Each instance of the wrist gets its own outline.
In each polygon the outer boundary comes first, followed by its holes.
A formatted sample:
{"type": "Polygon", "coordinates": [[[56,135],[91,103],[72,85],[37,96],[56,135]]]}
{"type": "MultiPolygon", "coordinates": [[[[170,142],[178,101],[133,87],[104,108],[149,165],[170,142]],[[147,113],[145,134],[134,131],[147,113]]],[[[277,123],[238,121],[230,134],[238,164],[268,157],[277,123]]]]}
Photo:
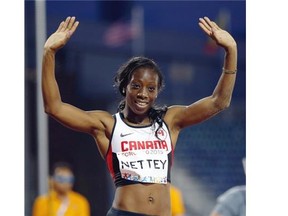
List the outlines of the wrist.
{"type": "Polygon", "coordinates": [[[227,74],[236,74],[237,70],[238,69],[232,70],[225,69],[223,66],[222,71],[222,73],[227,74]]]}
{"type": "Polygon", "coordinates": [[[230,46],[225,47],[225,51],[228,53],[234,54],[232,53],[237,53],[237,46],[236,42],[233,43],[229,45],[230,46]]]}
{"type": "Polygon", "coordinates": [[[44,46],[44,54],[54,54],[57,52],[49,47],[44,46]]]}

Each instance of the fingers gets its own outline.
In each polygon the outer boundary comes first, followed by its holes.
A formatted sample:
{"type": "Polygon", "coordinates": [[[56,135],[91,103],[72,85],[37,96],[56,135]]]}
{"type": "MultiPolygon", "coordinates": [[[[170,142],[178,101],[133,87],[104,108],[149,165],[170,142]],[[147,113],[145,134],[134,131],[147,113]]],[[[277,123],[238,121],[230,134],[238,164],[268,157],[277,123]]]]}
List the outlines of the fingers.
{"type": "Polygon", "coordinates": [[[57,30],[55,31],[58,32],[62,30],[60,29],[62,29],[65,22],[63,21],[62,21],[59,26],[57,30]]]}
{"type": "Polygon", "coordinates": [[[76,21],[76,23],[75,21],[71,27],[69,33],[70,31],[70,35],[72,35],[77,28],[79,24],[79,21],[76,21]]]}
{"type": "Polygon", "coordinates": [[[211,25],[210,27],[209,22],[212,22],[209,20],[210,19],[206,17],[206,18],[205,20],[205,17],[203,18],[199,18],[199,26],[201,23],[201,25],[204,29],[202,30],[206,29],[204,30],[209,31],[211,30],[211,25]]]}
{"type": "Polygon", "coordinates": [[[204,17],[204,19],[206,22],[210,27],[215,29],[218,30],[220,29],[218,25],[213,21],[211,21],[208,17],[204,17]]]}
{"type": "Polygon", "coordinates": [[[73,16],[73,18],[72,16],[68,22],[67,27],[68,30],[70,30],[74,23],[76,18],[73,16]]]}
{"type": "Polygon", "coordinates": [[[209,35],[211,35],[213,31],[218,30],[220,30],[219,26],[214,22],[209,19],[208,17],[203,17],[205,18],[199,18],[199,25],[202,29],[204,31],[209,35]]]}
{"type": "Polygon", "coordinates": [[[201,17],[199,20],[201,22],[198,23],[201,28],[206,34],[211,35],[211,28],[208,26],[207,25],[205,22],[204,23],[201,17]]]}
{"type": "Polygon", "coordinates": [[[68,32],[69,31],[71,35],[74,31],[75,31],[79,24],[79,21],[76,21],[75,23],[76,18],[74,16],[72,17],[68,16],[65,21],[62,21],[59,26],[57,30],[57,32],[61,32],[59,31],[66,32],[64,31],[68,32]]]}

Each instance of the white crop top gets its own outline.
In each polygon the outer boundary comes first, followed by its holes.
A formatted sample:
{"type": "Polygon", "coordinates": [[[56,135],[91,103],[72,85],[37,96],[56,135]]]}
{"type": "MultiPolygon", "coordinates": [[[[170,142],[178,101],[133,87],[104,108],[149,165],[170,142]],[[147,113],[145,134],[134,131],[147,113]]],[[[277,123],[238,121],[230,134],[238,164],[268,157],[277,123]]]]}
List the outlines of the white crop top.
{"type": "Polygon", "coordinates": [[[117,112],[114,116],[115,122],[108,151],[105,157],[108,168],[116,186],[116,187],[136,183],[152,183],[165,184],[170,181],[170,174],[173,157],[173,149],[169,131],[167,126],[164,121],[161,128],[157,131],[158,139],[155,135],[158,125],[156,122],[147,126],[133,126],[126,124],[123,120],[123,115],[117,112]]]}

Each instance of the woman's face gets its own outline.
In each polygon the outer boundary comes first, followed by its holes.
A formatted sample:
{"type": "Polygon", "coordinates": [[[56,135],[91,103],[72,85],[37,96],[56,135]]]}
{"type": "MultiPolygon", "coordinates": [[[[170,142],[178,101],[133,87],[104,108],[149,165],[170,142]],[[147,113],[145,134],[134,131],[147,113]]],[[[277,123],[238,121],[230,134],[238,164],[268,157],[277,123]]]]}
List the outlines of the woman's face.
{"type": "Polygon", "coordinates": [[[153,104],[158,94],[158,82],[159,78],[156,72],[153,70],[149,68],[139,68],[134,71],[134,72],[129,83],[128,84],[126,88],[126,105],[136,114],[145,114],[150,108],[153,104]]]}

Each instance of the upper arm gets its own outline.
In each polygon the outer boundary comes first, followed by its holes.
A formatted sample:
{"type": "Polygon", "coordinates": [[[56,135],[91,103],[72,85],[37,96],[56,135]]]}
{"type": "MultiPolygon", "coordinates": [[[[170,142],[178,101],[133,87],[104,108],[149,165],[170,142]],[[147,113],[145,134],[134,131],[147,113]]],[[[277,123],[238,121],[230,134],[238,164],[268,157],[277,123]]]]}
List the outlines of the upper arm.
{"type": "Polygon", "coordinates": [[[47,211],[45,203],[45,200],[41,197],[37,197],[34,202],[33,204],[32,211],[32,216],[39,216],[43,215],[43,213],[47,211]]]}
{"type": "Polygon", "coordinates": [[[83,203],[82,208],[82,212],[81,212],[83,216],[90,216],[90,205],[87,199],[85,198],[83,198],[82,203],[83,203]]]}
{"type": "Polygon", "coordinates": [[[209,96],[197,101],[194,103],[188,106],[179,106],[179,105],[169,107],[168,111],[167,112],[167,122],[170,122],[170,126],[172,130],[180,130],[183,128],[202,122],[213,116],[221,111],[222,109],[221,107],[217,106],[217,104],[214,100],[212,96],[209,96]]]}
{"type": "Polygon", "coordinates": [[[57,110],[53,113],[47,113],[51,116],[65,126],[74,130],[91,134],[96,130],[102,130],[104,131],[107,126],[107,124],[106,126],[108,120],[113,118],[112,115],[107,112],[103,111],[85,111],[74,106],[66,103],[62,103],[57,110]]]}

